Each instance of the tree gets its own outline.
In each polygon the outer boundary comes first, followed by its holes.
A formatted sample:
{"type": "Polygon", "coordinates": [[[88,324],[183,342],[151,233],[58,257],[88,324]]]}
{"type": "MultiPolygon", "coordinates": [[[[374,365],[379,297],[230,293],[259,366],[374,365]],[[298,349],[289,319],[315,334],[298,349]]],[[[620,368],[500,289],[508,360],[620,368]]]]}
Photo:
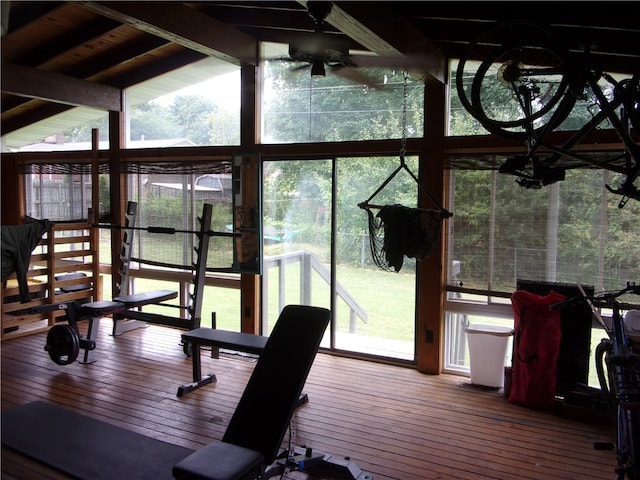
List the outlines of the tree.
{"type": "Polygon", "coordinates": [[[152,101],[147,103],[140,104],[130,109],[130,136],[131,140],[140,140],[144,139],[151,140],[179,138],[183,136],[183,127],[172,117],[168,108],[152,101]]]}
{"type": "MultiPolygon", "coordinates": [[[[264,136],[271,142],[318,142],[401,138],[403,131],[404,73],[381,69],[359,69],[363,74],[374,80],[375,86],[362,85],[346,80],[330,70],[325,77],[312,78],[308,69],[292,70],[285,64],[274,61],[265,63],[267,99],[264,106],[264,136]]],[[[423,83],[407,78],[407,103],[406,128],[407,136],[420,136],[423,124],[423,83]]]]}
{"type": "Polygon", "coordinates": [[[197,145],[207,145],[209,142],[212,116],[217,113],[218,107],[211,101],[201,96],[189,95],[184,96],[177,96],[170,108],[171,115],[175,118],[175,122],[181,126],[186,137],[197,145]]]}

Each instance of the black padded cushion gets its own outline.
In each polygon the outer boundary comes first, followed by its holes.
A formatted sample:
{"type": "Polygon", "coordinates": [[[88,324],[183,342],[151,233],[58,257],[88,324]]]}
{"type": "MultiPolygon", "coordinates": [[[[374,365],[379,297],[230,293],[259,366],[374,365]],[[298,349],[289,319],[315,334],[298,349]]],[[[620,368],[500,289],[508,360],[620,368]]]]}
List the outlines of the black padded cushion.
{"type": "Polygon", "coordinates": [[[254,480],[261,472],[261,467],[264,463],[264,457],[258,452],[239,446],[222,442],[213,442],[193,453],[178,463],[173,468],[173,474],[176,479],[187,480],[254,480]]]}
{"type": "Polygon", "coordinates": [[[125,305],[119,302],[105,301],[96,301],[94,302],[85,303],[80,306],[78,314],[80,319],[101,317],[122,311],[125,309],[125,305]]]}
{"type": "Polygon", "coordinates": [[[212,443],[176,464],[173,470],[175,478],[181,480],[251,480],[257,477],[256,461],[265,466],[273,463],[279,450],[300,396],[331,315],[329,310],[317,307],[288,305],[282,311],[255,366],[247,385],[232,417],[221,442],[212,443]]]}
{"type": "Polygon", "coordinates": [[[123,295],[115,297],[113,300],[125,304],[126,308],[132,308],[149,304],[153,304],[176,298],[178,292],[169,290],[157,290],[155,291],[144,292],[128,295],[123,295]]]}
{"type": "Polygon", "coordinates": [[[182,338],[185,343],[191,342],[200,345],[207,345],[236,350],[259,355],[263,352],[267,341],[267,337],[245,333],[224,330],[214,329],[206,327],[201,327],[182,334],[182,338]]]}
{"type": "Polygon", "coordinates": [[[261,452],[269,465],[274,461],[290,422],[331,315],[329,310],[317,307],[294,305],[287,305],[282,311],[258,361],[223,437],[223,441],[261,452]]]}

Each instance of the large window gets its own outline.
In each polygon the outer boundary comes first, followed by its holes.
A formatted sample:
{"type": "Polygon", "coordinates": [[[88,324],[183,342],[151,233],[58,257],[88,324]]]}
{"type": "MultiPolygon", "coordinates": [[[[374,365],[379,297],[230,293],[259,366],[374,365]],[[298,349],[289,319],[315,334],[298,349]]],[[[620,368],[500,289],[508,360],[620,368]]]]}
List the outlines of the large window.
{"type": "Polygon", "coordinates": [[[570,284],[581,283],[594,286],[596,291],[622,288],[627,282],[640,279],[640,245],[637,240],[640,233],[640,203],[631,201],[622,209],[618,208],[618,198],[607,191],[605,185],[610,181],[608,172],[600,169],[568,170],[566,180],[538,190],[521,188],[510,176],[491,171],[456,170],[451,172],[451,190],[450,205],[456,215],[448,221],[449,246],[447,253],[449,272],[447,286],[450,291],[447,301],[448,366],[454,369],[466,366],[462,328],[469,321],[513,324],[509,297],[516,289],[518,280],[543,281],[570,284]]]}
{"type": "MultiPolygon", "coordinates": [[[[240,68],[216,59],[208,58],[137,84],[125,90],[126,148],[150,148],[217,145],[240,145],[240,68]]],[[[108,112],[82,107],[76,107],[3,137],[4,146],[13,151],[53,151],[92,150],[92,129],[99,129],[99,149],[109,149],[108,112]]]]}
{"type": "Polygon", "coordinates": [[[127,89],[127,100],[129,105],[127,119],[127,148],[138,148],[219,145],[240,145],[240,68],[216,59],[209,58],[139,84],[127,89]]]}
{"type": "MultiPolygon", "coordinates": [[[[621,197],[609,193],[605,185],[619,182],[612,172],[596,168],[567,169],[565,180],[536,189],[526,189],[519,185],[513,175],[499,173],[479,161],[477,165],[488,169],[467,170],[455,169],[450,172],[449,207],[455,214],[448,222],[448,240],[447,259],[449,275],[447,281],[445,370],[468,371],[468,357],[464,327],[469,323],[492,323],[513,326],[513,315],[509,296],[516,290],[518,280],[541,281],[569,284],[582,283],[595,286],[596,290],[622,288],[627,281],[637,281],[640,277],[640,247],[638,243],[640,203],[630,200],[623,209],[617,207],[621,197]]],[[[453,80],[449,128],[450,134],[460,136],[486,134],[486,130],[461,106],[453,80]]],[[[593,98],[586,96],[578,101],[568,117],[557,130],[576,130],[590,120],[597,109],[593,98]]],[[[497,101],[492,104],[498,116],[504,105],[497,101]]],[[[472,74],[464,82],[471,86],[472,74]]],[[[605,95],[611,95],[610,89],[605,88],[605,95]]]]}
{"type": "Polygon", "coordinates": [[[327,142],[400,138],[403,133],[403,98],[407,96],[406,133],[408,137],[421,137],[423,130],[423,96],[424,86],[422,82],[409,76],[405,85],[404,72],[381,68],[360,68],[356,70],[359,80],[342,74],[340,69],[327,68],[326,76],[312,76],[310,65],[300,62],[292,62],[286,59],[286,45],[266,44],[263,49],[266,60],[263,64],[262,143],[327,142]]]}

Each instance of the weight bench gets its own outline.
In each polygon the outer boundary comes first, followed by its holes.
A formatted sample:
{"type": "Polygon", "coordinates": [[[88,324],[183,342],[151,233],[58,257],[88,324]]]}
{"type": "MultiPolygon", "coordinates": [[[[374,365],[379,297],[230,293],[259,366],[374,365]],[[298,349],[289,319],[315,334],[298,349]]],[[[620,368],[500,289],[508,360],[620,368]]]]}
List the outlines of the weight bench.
{"type": "Polygon", "coordinates": [[[266,337],[266,342],[236,409],[233,414],[221,442],[213,442],[177,463],[173,468],[173,475],[178,480],[252,480],[265,473],[265,468],[274,461],[288,427],[325,330],[332,314],[326,309],[315,307],[289,305],[284,308],[270,336],[266,337]]]}
{"type": "Polygon", "coordinates": [[[77,359],[80,349],[84,350],[81,362],[86,364],[95,362],[94,354],[100,318],[124,310],[124,304],[111,301],[99,301],[83,303],[73,301],[36,307],[32,310],[42,313],[57,310],[64,310],[69,324],[58,324],[51,327],[48,332],[45,350],[56,364],[63,365],[71,364],[77,359]],[[76,323],[83,320],[89,320],[86,338],[81,337],[76,323]]]}
{"type": "Polygon", "coordinates": [[[202,377],[201,367],[200,346],[210,346],[214,348],[223,348],[240,352],[261,355],[265,348],[268,337],[246,333],[237,332],[201,327],[182,334],[182,339],[186,350],[191,350],[192,362],[193,382],[188,384],[181,385],[178,389],[177,397],[180,397],[196,389],[216,381],[215,374],[208,374],[202,377]]]}
{"type": "MultiPolygon", "coordinates": [[[[125,305],[124,311],[120,312],[113,320],[114,322],[112,335],[117,336],[130,330],[146,326],[145,322],[138,319],[141,312],[133,310],[140,307],[153,304],[159,304],[165,301],[177,298],[178,292],[169,290],[157,290],[127,295],[119,295],[112,300],[116,301],[125,305]],[[133,320],[122,321],[127,318],[131,318],[133,320]]],[[[151,317],[155,314],[144,312],[145,319],[151,317]]]]}
{"type": "Polygon", "coordinates": [[[352,462],[346,458],[337,460],[332,456],[314,452],[311,448],[295,447],[290,440],[290,449],[281,450],[283,440],[299,402],[300,396],[331,315],[329,310],[317,307],[294,305],[288,305],[282,311],[271,334],[268,338],[221,441],[212,442],[183,459],[173,466],[173,475],[176,480],[263,480],[277,475],[281,476],[287,471],[328,472],[336,478],[359,480],[373,480],[371,476],[363,472],[352,462]]]}
{"type": "Polygon", "coordinates": [[[48,331],[45,349],[56,364],[65,365],[72,363],[77,359],[80,349],[84,350],[80,363],[86,364],[95,362],[94,352],[98,333],[99,322],[102,317],[123,313],[128,309],[156,303],[177,297],[177,292],[168,290],[155,291],[117,297],[112,301],[99,301],[84,303],[73,301],[35,307],[32,311],[45,312],[64,309],[69,323],[55,325],[48,331]],[[87,334],[86,338],[81,337],[77,325],[77,321],[88,320],[87,334]]]}

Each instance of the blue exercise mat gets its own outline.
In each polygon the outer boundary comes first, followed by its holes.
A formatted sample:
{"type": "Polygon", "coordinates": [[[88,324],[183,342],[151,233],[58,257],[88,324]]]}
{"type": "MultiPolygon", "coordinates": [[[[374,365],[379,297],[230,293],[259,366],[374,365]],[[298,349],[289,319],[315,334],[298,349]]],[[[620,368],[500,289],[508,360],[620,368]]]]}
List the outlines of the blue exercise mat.
{"type": "Polygon", "coordinates": [[[69,475],[82,480],[150,480],[173,479],[172,466],[189,455],[193,450],[161,441],[79,414],[67,409],[40,401],[37,401],[1,412],[1,429],[2,445],[69,475]]]}

